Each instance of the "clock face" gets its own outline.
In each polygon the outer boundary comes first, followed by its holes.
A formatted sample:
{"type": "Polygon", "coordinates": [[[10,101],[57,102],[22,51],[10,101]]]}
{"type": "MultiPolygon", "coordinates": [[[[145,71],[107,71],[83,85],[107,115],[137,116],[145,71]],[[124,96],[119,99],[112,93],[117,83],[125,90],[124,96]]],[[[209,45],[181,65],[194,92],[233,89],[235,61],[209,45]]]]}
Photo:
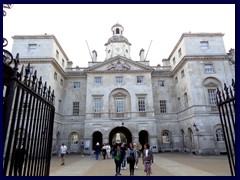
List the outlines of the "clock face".
{"type": "Polygon", "coordinates": [[[120,54],[122,52],[122,48],[118,47],[116,47],[115,49],[114,47],[114,51],[116,54],[120,54]]]}

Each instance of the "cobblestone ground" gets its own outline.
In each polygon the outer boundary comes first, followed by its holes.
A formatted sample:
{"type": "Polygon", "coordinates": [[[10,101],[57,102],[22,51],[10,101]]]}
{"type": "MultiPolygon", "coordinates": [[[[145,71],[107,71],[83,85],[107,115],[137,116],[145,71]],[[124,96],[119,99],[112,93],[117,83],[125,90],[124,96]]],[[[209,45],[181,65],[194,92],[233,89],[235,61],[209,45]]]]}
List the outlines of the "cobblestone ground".
{"type": "MultiPolygon", "coordinates": [[[[229,169],[228,160],[226,155],[216,156],[196,156],[191,154],[181,153],[161,153],[157,154],[154,154],[154,162],[152,165],[152,176],[232,176],[229,169]]],[[[97,160],[89,155],[83,156],[76,154],[66,155],[65,165],[61,166],[60,158],[56,156],[53,156],[51,162],[50,176],[115,176],[115,165],[113,159],[109,159],[103,160],[101,156],[99,160],[97,160]]],[[[145,176],[143,169],[142,161],[140,161],[137,168],[134,173],[135,176],[145,176]]],[[[121,176],[130,176],[128,164],[126,170],[121,170],[121,176]]]]}

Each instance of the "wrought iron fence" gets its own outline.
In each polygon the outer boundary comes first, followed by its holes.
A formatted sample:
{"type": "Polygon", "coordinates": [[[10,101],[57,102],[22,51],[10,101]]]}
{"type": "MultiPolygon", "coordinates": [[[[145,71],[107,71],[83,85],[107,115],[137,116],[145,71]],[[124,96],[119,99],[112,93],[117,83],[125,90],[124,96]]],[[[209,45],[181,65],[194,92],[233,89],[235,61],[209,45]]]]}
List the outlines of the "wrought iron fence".
{"type": "Polygon", "coordinates": [[[217,104],[219,112],[221,123],[222,125],[226,148],[228,157],[229,165],[232,177],[233,176],[235,176],[235,82],[236,81],[232,80],[232,85],[228,87],[224,82],[224,88],[221,92],[218,88],[217,91],[217,104]]]}
{"type": "MultiPolygon", "coordinates": [[[[37,70],[32,75],[30,72],[30,64],[26,67],[22,66],[19,72],[19,55],[17,54],[15,59],[9,51],[3,49],[3,78],[4,82],[3,93],[3,176],[48,176],[50,169],[53,127],[55,110],[54,105],[54,91],[52,91],[50,86],[47,88],[47,83],[43,84],[41,77],[37,79],[37,70]]],[[[3,47],[7,46],[8,42],[4,37],[3,40],[3,47]]],[[[10,9],[11,5],[5,3],[2,7],[10,9]]],[[[3,17],[7,14],[3,9],[3,17]]]]}

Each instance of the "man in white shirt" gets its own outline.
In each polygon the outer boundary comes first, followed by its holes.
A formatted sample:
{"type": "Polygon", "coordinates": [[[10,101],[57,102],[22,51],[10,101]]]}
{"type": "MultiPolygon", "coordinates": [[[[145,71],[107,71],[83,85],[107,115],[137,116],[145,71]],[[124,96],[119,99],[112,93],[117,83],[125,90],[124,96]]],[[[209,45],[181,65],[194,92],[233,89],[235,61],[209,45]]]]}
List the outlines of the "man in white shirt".
{"type": "Polygon", "coordinates": [[[65,146],[63,142],[62,145],[60,148],[61,164],[62,165],[66,164],[65,163],[65,156],[67,151],[67,147],[66,144],[65,146]]]}

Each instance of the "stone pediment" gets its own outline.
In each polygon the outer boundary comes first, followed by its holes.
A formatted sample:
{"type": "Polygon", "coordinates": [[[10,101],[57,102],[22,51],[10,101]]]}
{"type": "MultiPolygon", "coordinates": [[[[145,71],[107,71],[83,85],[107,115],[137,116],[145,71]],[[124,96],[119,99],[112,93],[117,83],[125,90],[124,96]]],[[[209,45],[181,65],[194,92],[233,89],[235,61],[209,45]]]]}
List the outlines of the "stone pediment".
{"type": "Polygon", "coordinates": [[[125,71],[123,72],[132,71],[151,71],[154,69],[150,67],[140,63],[141,62],[133,61],[132,60],[119,56],[118,56],[107,60],[106,60],[86,69],[85,71],[88,72],[116,72],[125,71]]]}

